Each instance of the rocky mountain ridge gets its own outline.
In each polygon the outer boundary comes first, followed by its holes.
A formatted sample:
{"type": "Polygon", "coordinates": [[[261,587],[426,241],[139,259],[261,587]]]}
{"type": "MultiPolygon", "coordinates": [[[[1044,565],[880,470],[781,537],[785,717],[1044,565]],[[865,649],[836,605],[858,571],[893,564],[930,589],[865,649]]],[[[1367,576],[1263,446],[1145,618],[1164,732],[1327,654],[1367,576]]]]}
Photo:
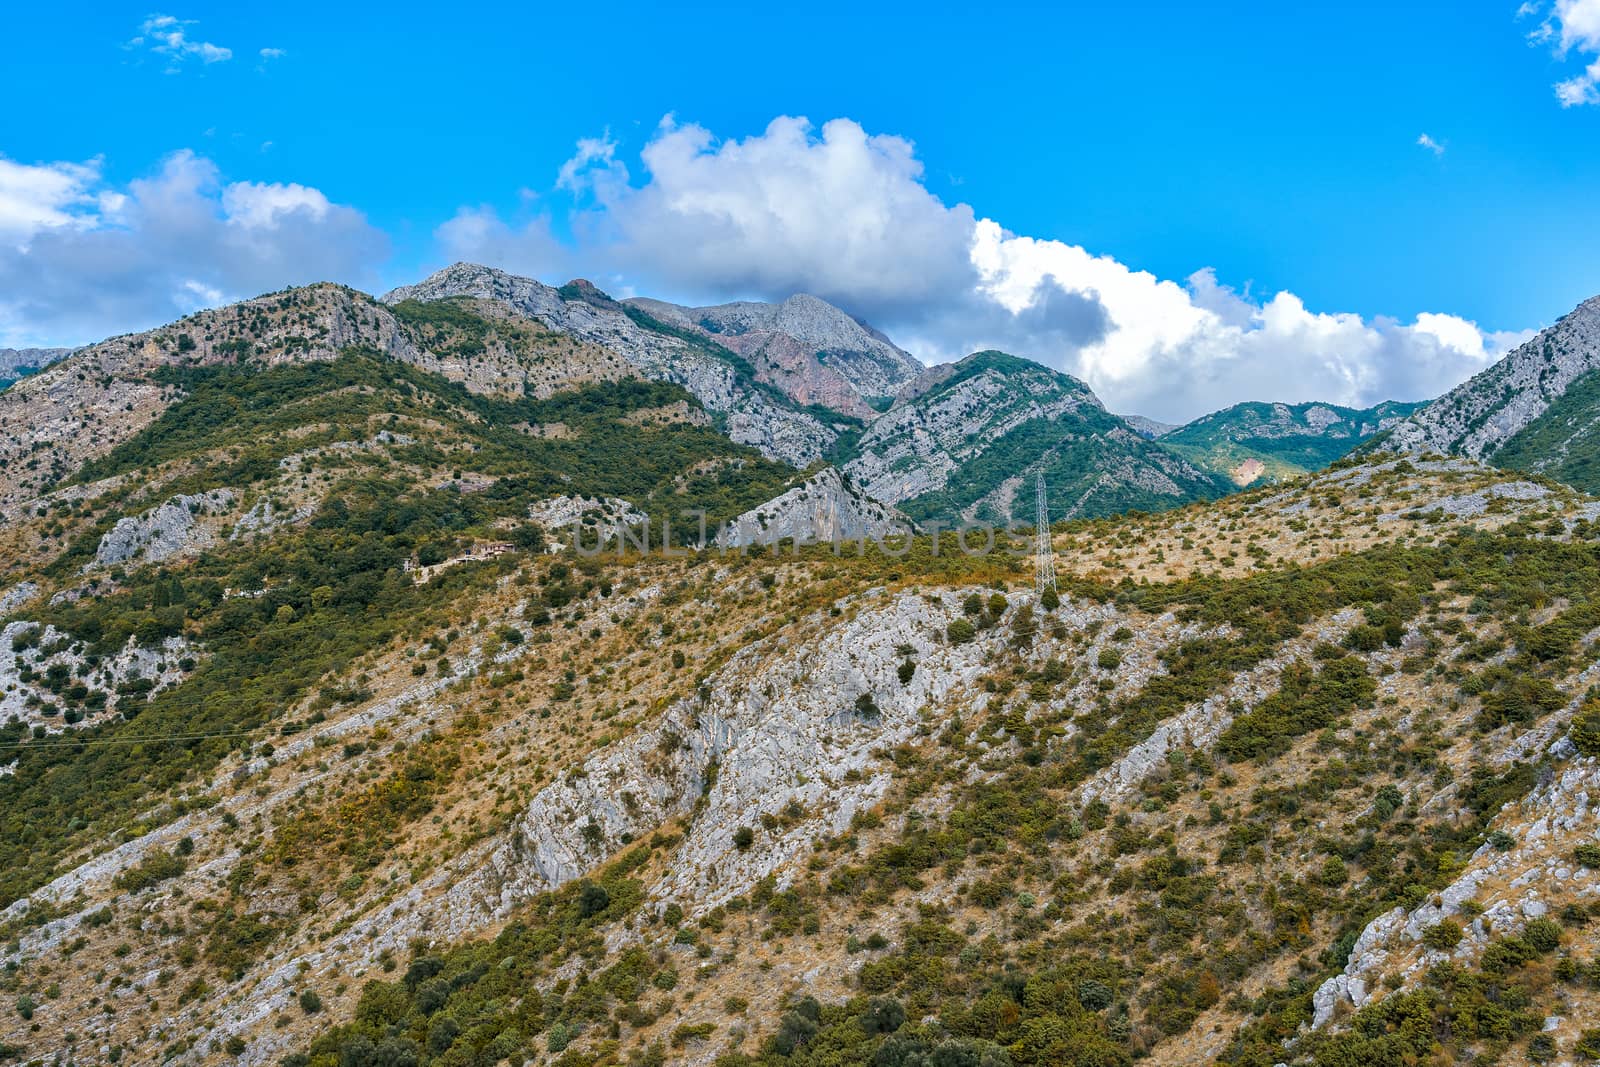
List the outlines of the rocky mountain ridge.
{"type": "Polygon", "coordinates": [[[1034,362],[988,351],[926,373],[865,431],[844,470],[867,494],[905,509],[913,518],[1012,520],[1031,521],[1032,495],[1014,507],[1022,481],[1037,468],[1047,473],[1054,515],[1069,517],[1104,514],[1134,506],[1176,504],[1221,491],[1213,479],[1149,441],[1103,407],[1086,384],[1034,362]]]}
{"type": "Polygon", "coordinates": [[[891,397],[924,370],[924,365],[873,328],[817,298],[798,293],[779,303],[740,302],[706,307],[685,307],[637,297],[626,302],[674,325],[703,331],[764,369],[779,386],[802,403],[820,403],[850,414],[870,418],[873,410],[867,402],[891,397]]]}
{"type": "Polygon", "coordinates": [[[716,351],[652,326],[647,315],[644,321],[585,282],[560,291],[530,279],[471,264],[455,264],[412,286],[401,287],[382,297],[391,306],[409,300],[428,302],[463,296],[498,302],[571,337],[619,352],[639,376],[680,384],[708,409],[725,420],[727,435],[737,443],[752,445],[771,458],[802,467],[820,459],[837,437],[837,432],[811,415],[756,387],[756,381],[736,363],[719,357],[716,351]]]}
{"type": "Polygon", "coordinates": [[[1394,427],[1384,446],[1403,451],[1431,451],[1492,460],[1494,453],[1545,413],[1573,384],[1600,367],[1600,296],[1590,299],[1491,366],[1394,427]]]}

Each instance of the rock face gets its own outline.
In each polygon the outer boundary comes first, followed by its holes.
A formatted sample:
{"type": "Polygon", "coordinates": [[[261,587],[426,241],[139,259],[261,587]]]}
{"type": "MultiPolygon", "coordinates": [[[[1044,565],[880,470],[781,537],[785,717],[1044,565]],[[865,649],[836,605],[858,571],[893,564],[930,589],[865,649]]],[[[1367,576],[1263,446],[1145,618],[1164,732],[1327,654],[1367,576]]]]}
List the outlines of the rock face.
{"type": "Polygon", "coordinates": [[[898,403],[872,425],[860,444],[860,455],[846,466],[846,472],[873,497],[896,504],[943,488],[952,473],[996,441],[1028,422],[1052,420],[1088,408],[1103,412],[1091,391],[1082,383],[1016,357],[992,358],[1000,354],[980,353],[961,362],[967,366],[909,401],[898,403]]]}
{"type": "Polygon", "coordinates": [[[1124,415],[1120,417],[1140,435],[1153,440],[1161,437],[1179,428],[1177,424],[1164,423],[1141,415],[1124,415]]]}
{"type": "Polygon", "coordinates": [[[465,296],[503,303],[555,330],[619,353],[640,377],[681,384],[709,410],[724,417],[726,434],[735,442],[753,446],[770,458],[802,467],[818,460],[837,437],[837,432],[806,413],[777,402],[711,344],[698,345],[659,326],[648,314],[613,301],[587,283],[575,282],[559,290],[530,279],[471,264],[455,264],[415,285],[398,288],[381,298],[391,305],[407,300],[429,301],[465,296]]]}
{"type": "Polygon", "coordinates": [[[1399,424],[1385,443],[1385,447],[1408,452],[1431,451],[1464,455],[1479,459],[1492,459],[1495,452],[1546,412],[1576,381],[1600,367],[1600,296],[1580,304],[1575,310],[1494,364],[1399,424]]]}
{"type": "Polygon", "coordinates": [[[1103,407],[1086,384],[1034,362],[996,352],[981,352],[927,373],[869,427],[844,470],[868,495],[901,508],[915,520],[1033,521],[1031,485],[1016,507],[1023,482],[1037,469],[1047,475],[1053,518],[1100,515],[1134,506],[1157,508],[1224,492],[1217,481],[1149,441],[1103,407]]]}
{"type": "Polygon", "coordinates": [[[83,643],[53,627],[17,620],[0,629],[0,645],[9,651],[0,662],[0,723],[16,717],[29,727],[40,727],[50,734],[95,723],[148,696],[182,681],[192,663],[186,663],[190,648],[184,639],[172,636],[153,646],[141,646],[132,639],[116,655],[90,658],[83,643]],[[63,678],[80,683],[87,692],[80,696],[57,680],[63,678]],[[126,688],[133,682],[140,683],[136,690],[126,688]]]}
{"type": "Polygon", "coordinates": [[[773,543],[786,539],[802,542],[842,542],[862,539],[879,540],[896,531],[911,531],[911,523],[904,515],[860,492],[835,468],[828,466],[800,485],[737,517],[717,539],[719,545],[733,547],[773,543]]]}
{"type": "Polygon", "coordinates": [[[214,515],[228,510],[234,504],[234,494],[227,490],[214,490],[203,494],[179,495],[138,516],[120,519],[102,538],[97,549],[95,565],[110,566],[136,560],[145,563],[157,562],[203,549],[215,541],[211,530],[196,521],[199,516],[214,515]]]}
{"type": "Polygon", "coordinates": [[[817,297],[799,293],[779,303],[741,302],[705,307],[684,307],[654,300],[634,299],[627,302],[674,326],[702,331],[755,364],[761,377],[801,403],[819,403],[845,413],[870,417],[872,410],[864,400],[892,396],[925,370],[922,364],[870,326],[817,297]]]}

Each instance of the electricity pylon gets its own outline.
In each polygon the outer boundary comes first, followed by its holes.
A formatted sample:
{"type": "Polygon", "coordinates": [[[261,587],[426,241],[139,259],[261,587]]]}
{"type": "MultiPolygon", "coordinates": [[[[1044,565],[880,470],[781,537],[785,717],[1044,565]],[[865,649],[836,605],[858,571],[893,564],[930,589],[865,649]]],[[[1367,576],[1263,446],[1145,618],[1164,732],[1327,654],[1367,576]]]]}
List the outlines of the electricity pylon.
{"type": "Polygon", "coordinates": [[[1036,474],[1036,495],[1037,507],[1036,530],[1036,595],[1042,597],[1047,588],[1055,592],[1057,586],[1046,487],[1042,471],[1036,474]]]}

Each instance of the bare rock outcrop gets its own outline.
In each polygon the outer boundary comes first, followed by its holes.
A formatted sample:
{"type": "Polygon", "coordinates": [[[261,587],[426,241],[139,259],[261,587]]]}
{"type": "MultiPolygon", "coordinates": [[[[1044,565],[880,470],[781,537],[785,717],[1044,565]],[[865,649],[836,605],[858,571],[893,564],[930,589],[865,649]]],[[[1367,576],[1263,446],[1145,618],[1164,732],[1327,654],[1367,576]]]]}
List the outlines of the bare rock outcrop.
{"type": "Polygon", "coordinates": [[[197,521],[198,517],[222,514],[232,507],[236,497],[230,490],[222,489],[199,494],[180,494],[138,516],[121,518],[100,540],[93,565],[110,566],[130,562],[152,563],[200,551],[214,542],[215,536],[208,526],[197,521]]]}

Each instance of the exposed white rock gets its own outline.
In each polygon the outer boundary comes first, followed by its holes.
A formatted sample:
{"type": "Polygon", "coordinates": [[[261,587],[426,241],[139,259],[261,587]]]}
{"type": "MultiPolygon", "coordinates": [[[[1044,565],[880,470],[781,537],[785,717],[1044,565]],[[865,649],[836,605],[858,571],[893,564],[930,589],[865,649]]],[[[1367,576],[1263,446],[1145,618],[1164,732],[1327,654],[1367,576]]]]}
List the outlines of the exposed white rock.
{"type": "Polygon", "coordinates": [[[40,586],[35,582],[24,581],[6,590],[0,597],[0,616],[9,614],[25,604],[38,595],[40,586]]]}
{"type": "Polygon", "coordinates": [[[1166,764],[1169,753],[1185,747],[1207,752],[1234,720],[1236,711],[1248,711],[1281,687],[1282,673],[1292,663],[1308,660],[1317,643],[1337,643],[1363,616],[1354,608],[1340,610],[1310,630],[1308,634],[1285,643],[1273,656],[1236,676],[1227,687],[1160,724],[1147,738],[1131,747],[1124,756],[1092,777],[1080,790],[1081,802],[1097,798],[1109,802],[1125,800],[1135,793],[1139,784],[1166,764]]]}
{"type": "Polygon", "coordinates": [[[626,302],[678,327],[704,330],[750,358],[772,344],[773,335],[783,335],[809,351],[823,368],[837,372],[861,398],[890,396],[925,370],[922,364],[874,329],[819,298],[798,293],[779,303],[741,302],[705,307],[684,307],[660,301],[636,298],[626,302]],[[756,342],[754,347],[740,343],[747,338],[756,342]]]}
{"type": "Polygon", "coordinates": [[[586,548],[603,547],[615,541],[623,531],[649,525],[649,516],[624,499],[613,497],[587,497],[564,495],[535,502],[529,506],[528,516],[552,535],[569,537],[578,536],[586,548]]]}
{"type": "Polygon", "coordinates": [[[1456,453],[1483,460],[1539,416],[1577,380],[1600,366],[1600,296],[1584,302],[1559,321],[1491,366],[1395,426],[1385,446],[1398,451],[1456,453]]]}
{"type": "Polygon", "coordinates": [[[0,629],[0,723],[15,718],[30,726],[41,726],[53,734],[76,725],[87,725],[117,713],[118,708],[149,697],[118,695],[117,687],[140,680],[150,682],[150,695],[182,681],[186,673],[182,665],[191,654],[189,644],[181,637],[167,637],[157,647],[140,646],[132,637],[117,654],[102,657],[91,666],[85,644],[53,627],[17,620],[0,629]],[[105,697],[104,707],[86,706],[77,722],[68,722],[66,711],[75,705],[48,687],[52,668],[63,690],[76,683],[105,697]]]}
{"type": "Polygon", "coordinates": [[[862,493],[834,467],[827,467],[797,486],[730,521],[715,542],[725,547],[771,544],[786,539],[815,543],[882,539],[893,534],[907,534],[914,526],[904,515],[862,493]]]}
{"type": "Polygon", "coordinates": [[[1403,976],[1415,975],[1430,957],[1418,948],[1426,928],[1444,919],[1460,916],[1467,901],[1477,901],[1483,912],[1465,925],[1466,936],[1454,954],[1459,960],[1476,956],[1493,936],[1513,935],[1529,921],[1546,916],[1549,908],[1540,887],[1553,883],[1580,883],[1563,887],[1562,893],[1600,891],[1600,873],[1586,868],[1571,870],[1570,853],[1578,843],[1600,839],[1600,812],[1590,799],[1600,795],[1600,761],[1589,758],[1575,760],[1519,802],[1507,805],[1499,821],[1515,844],[1503,852],[1487,842],[1476,851],[1464,872],[1456,880],[1410,913],[1399,907],[1374,921],[1360,934],[1343,973],[1327,980],[1314,994],[1314,1027],[1321,1027],[1330,1020],[1341,1000],[1359,1008],[1366,1003],[1380,974],[1404,963],[1403,976]],[[1477,899],[1487,890],[1496,894],[1486,902],[1477,899]]]}
{"type": "Polygon", "coordinates": [[[313,504],[305,504],[291,511],[280,510],[271,499],[262,497],[233,525],[229,535],[231,541],[254,534],[263,534],[304,522],[313,516],[316,510],[313,504]]]}
{"type": "Polygon", "coordinates": [[[121,518],[102,538],[97,549],[94,565],[109,566],[132,561],[151,563],[198,551],[212,544],[215,538],[210,529],[196,521],[198,516],[219,514],[231,508],[235,499],[233,492],[225,488],[199,494],[178,495],[138,516],[121,518]]]}

